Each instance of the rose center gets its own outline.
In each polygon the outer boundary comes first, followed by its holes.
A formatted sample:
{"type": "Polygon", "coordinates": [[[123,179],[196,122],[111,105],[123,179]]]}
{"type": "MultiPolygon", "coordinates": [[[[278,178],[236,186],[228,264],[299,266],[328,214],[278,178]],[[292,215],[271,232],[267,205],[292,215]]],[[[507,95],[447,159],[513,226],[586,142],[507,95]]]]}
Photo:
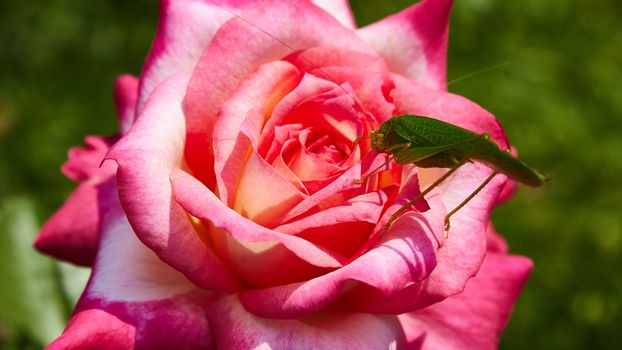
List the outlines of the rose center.
{"type": "Polygon", "coordinates": [[[328,135],[324,135],[307,145],[306,148],[307,151],[314,154],[324,161],[334,164],[338,164],[346,157],[346,153],[337,145],[333,143],[328,135]]]}

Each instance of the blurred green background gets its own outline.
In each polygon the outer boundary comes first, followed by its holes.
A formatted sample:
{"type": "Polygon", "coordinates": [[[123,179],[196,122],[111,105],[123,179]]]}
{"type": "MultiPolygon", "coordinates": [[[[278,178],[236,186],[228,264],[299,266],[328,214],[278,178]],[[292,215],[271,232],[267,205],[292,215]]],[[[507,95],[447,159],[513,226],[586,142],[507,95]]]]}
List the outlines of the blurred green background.
{"type": "MultiPolygon", "coordinates": [[[[517,307],[500,346],[504,349],[618,349],[622,323],[622,238],[622,188],[619,184],[622,165],[622,2],[615,0],[461,0],[456,2],[450,26],[449,80],[504,63],[508,64],[454,83],[449,89],[476,101],[496,115],[524,160],[551,174],[554,180],[539,190],[521,188],[513,200],[497,209],[493,215],[498,230],[507,236],[512,253],[527,255],[535,261],[535,269],[517,307]]],[[[158,8],[153,1],[90,1],[52,0],[45,2],[6,0],[0,1],[0,206],[0,349],[37,349],[60,332],[89,271],[58,263],[32,252],[31,242],[39,226],[61,203],[74,186],[58,170],[71,146],[81,144],[84,134],[114,134],[116,127],[111,91],[115,77],[123,72],[138,74],[155,29],[158,8]]],[[[351,1],[360,24],[369,23],[408,5],[411,1],[355,1],[351,1]]]]}

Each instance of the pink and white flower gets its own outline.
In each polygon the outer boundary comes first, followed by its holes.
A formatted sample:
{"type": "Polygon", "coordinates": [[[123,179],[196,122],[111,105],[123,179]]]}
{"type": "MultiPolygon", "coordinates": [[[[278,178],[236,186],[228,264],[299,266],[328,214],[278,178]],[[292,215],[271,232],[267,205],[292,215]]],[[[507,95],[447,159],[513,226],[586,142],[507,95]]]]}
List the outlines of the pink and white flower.
{"type": "Polygon", "coordinates": [[[346,1],[245,1],[163,0],[157,34],[140,78],[121,76],[115,88],[121,130],[119,138],[87,138],[87,149],[73,149],[62,171],[80,184],[63,207],[47,222],[35,244],[39,250],[64,260],[94,267],[91,278],[64,333],[50,345],[49,349],[197,349],[201,348],[344,349],[495,349],[514,303],[532,267],[525,257],[507,255],[507,246],[490,225],[490,213],[509,180],[499,175],[453,218],[449,240],[444,237],[443,217],[490,174],[490,168],[470,163],[394,223],[388,232],[381,230],[389,216],[437,176],[440,171],[391,166],[361,185],[353,181],[384,162],[384,156],[373,153],[365,142],[354,142],[392,116],[403,113],[432,116],[477,132],[488,132],[500,146],[508,148],[507,138],[494,116],[469,100],[446,92],[445,75],[448,21],[452,0],[426,0],[372,25],[357,30],[346,1]]]}

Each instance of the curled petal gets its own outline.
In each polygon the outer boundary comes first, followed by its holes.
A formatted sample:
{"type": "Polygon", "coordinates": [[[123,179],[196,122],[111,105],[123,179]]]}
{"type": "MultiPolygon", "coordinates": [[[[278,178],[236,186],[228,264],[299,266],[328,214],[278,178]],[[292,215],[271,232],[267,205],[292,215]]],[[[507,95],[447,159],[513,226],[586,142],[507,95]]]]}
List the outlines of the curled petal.
{"type": "Polygon", "coordinates": [[[205,49],[211,41],[217,30],[227,21],[250,6],[254,6],[253,1],[223,0],[162,0],[160,4],[160,12],[157,31],[153,44],[144,64],[140,79],[140,83],[136,114],[140,114],[149,96],[160,83],[173,75],[191,72],[205,49]]]}
{"type": "Polygon", "coordinates": [[[102,167],[102,161],[109,150],[116,140],[116,137],[111,137],[87,136],[85,139],[86,148],[80,147],[72,147],[68,153],[68,160],[61,166],[61,170],[65,176],[76,182],[80,182],[89,181],[89,183],[94,184],[102,181],[114,173],[114,167],[102,167]]]}
{"type": "Polygon", "coordinates": [[[350,257],[360,249],[378,223],[388,198],[387,191],[378,191],[364,194],[347,200],[339,204],[289,223],[278,226],[275,230],[281,232],[298,236],[344,255],[350,257]]]}
{"type": "MultiPolygon", "coordinates": [[[[386,82],[386,77],[380,73],[372,72],[363,72],[348,68],[329,68],[322,69],[327,74],[329,74],[331,78],[337,81],[346,81],[350,85],[355,92],[356,97],[362,100],[357,104],[362,107],[364,111],[370,114],[374,117],[376,123],[380,123],[390,118],[395,115],[395,106],[387,101],[387,97],[385,93],[387,87],[386,82]]],[[[351,100],[354,97],[350,96],[351,100]]]]}
{"type": "Polygon", "coordinates": [[[347,93],[354,104],[374,116],[377,122],[384,121],[393,115],[394,109],[393,105],[388,102],[384,94],[389,85],[389,69],[384,58],[358,52],[332,48],[313,48],[289,55],[286,59],[304,72],[308,72],[323,79],[340,85],[343,92],[347,93]],[[347,84],[351,86],[354,94],[346,89],[347,84]]]}
{"type": "MultiPolygon", "coordinates": [[[[304,317],[319,311],[341,296],[340,302],[343,306],[350,304],[350,294],[360,286],[367,286],[378,293],[380,301],[402,290],[415,282],[424,280],[436,266],[436,252],[438,248],[437,234],[442,231],[442,219],[441,215],[426,217],[417,213],[407,213],[392,225],[390,230],[384,235],[377,245],[342,268],[304,282],[262,289],[240,291],[240,299],[245,308],[255,314],[264,317],[284,319],[304,317]],[[349,285],[346,289],[347,281],[355,281],[349,285]]],[[[430,200],[431,211],[443,212],[437,196],[430,200]]]]}
{"type": "Polygon", "coordinates": [[[340,48],[316,47],[293,53],[285,59],[292,63],[304,72],[314,72],[315,75],[326,80],[333,80],[331,76],[324,73],[317,68],[350,68],[362,72],[373,72],[388,75],[390,70],[383,58],[376,55],[372,55],[357,51],[351,51],[340,48]]]}
{"type": "Polygon", "coordinates": [[[334,82],[325,80],[312,75],[306,74],[295,89],[281,100],[275,107],[271,117],[263,128],[258,149],[260,154],[266,154],[274,139],[277,126],[287,123],[293,124],[297,123],[309,127],[316,127],[320,130],[347,138],[354,139],[360,129],[359,121],[351,99],[344,90],[337,87],[334,82]]]}
{"type": "Polygon", "coordinates": [[[407,77],[427,87],[438,90],[446,90],[446,59],[448,32],[449,16],[453,0],[424,0],[395,15],[386,18],[359,30],[359,34],[376,49],[379,54],[385,58],[392,71],[407,77]]]}
{"type": "Polygon", "coordinates": [[[176,170],[171,177],[176,201],[193,216],[209,223],[214,239],[226,237],[228,245],[226,253],[232,261],[239,273],[243,274],[247,279],[252,278],[254,283],[260,285],[270,284],[265,279],[283,277],[288,274],[278,275],[289,269],[296,270],[288,264],[296,264],[302,274],[297,278],[304,278],[309,273],[325,272],[327,268],[341,267],[345,259],[318,247],[307,241],[298,237],[277,232],[259,225],[241,216],[218,200],[214,194],[196,179],[181,170],[176,170]],[[281,272],[274,274],[277,268],[281,272]],[[316,268],[324,268],[321,272],[316,268]]]}
{"type": "Polygon", "coordinates": [[[528,277],[532,267],[532,263],[528,258],[517,256],[510,256],[494,253],[489,253],[485,260],[479,273],[469,281],[464,292],[419,311],[399,316],[409,343],[419,349],[450,349],[455,350],[466,349],[497,349],[501,334],[507,323],[515,302],[528,277]]]}
{"type": "Polygon", "coordinates": [[[306,197],[298,189],[253,151],[249,157],[242,173],[238,186],[233,208],[244,216],[257,223],[264,226],[271,226],[281,218],[283,213],[288,211],[306,197]]]}
{"type": "Polygon", "coordinates": [[[213,163],[212,149],[214,121],[223,103],[247,76],[263,63],[281,59],[297,50],[315,46],[334,46],[364,52],[372,51],[352,30],[343,26],[330,15],[307,1],[286,2],[274,0],[260,2],[261,5],[244,13],[244,19],[239,18],[233,19],[221,27],[202,56],[193,73],[184,102],[188,128],[186,159],[197,177],[208,184],[214,178],[213,169],[204,165],[213,163]],[[253,40],[239,40],[239,38],[253,38],[253,40]]]}
{"type": "Polygon", "coordinates": [[[163,82],[154,92],[130,132],[121,139],[108,154],[107,158],[115,160],[118,164],[118,183],[121,202],[131,224],[140,240],[153,250],[164,261],[183,273],[199,286],[209,289],[223,291],[231,291],[238,288],[238,282],[234,276],[200,239],[187,214],[172,198],[172,192],[169,174],[176,168],[182,165],[185,126],[181,103],[188,77],[182,75],[173,77],[163,82]]]}
{"type": "Polygon", "coordinates": [[[306,213],[315,207],[324,206],[320,209],[324,209],[332,203],[329,199],[334,198],[338,195],[353,190],[360,189],[361,185],[352,180],[359,179],[370,170],[376,168],[385,162],[385,157],[372,151],[360,163],[356,164],[348,169],[336,179],[316,192],[309,196],[299,203],[289,211],[283,214],[285,215],[281,222],[287,222],[297,217],[306,213]]]}
{"type": "Polygon", "coordinates": [[[263,66],[246,80],[235,93],[223,106],[214,126],[214,136],[215,168],[219,196],[223,202],[232,207],[237,186],[248,155],[249,140],[258,140],[260,129],[264,125],[266,116],[270,114],[275,102],[281,99],[281,95],[287,93],[299,80],[299,72],[291,65],[285,62],[277,61],[263,66]],[[239,133],[244,124],[246,135],[239,133]]]}
{"type": "MultiPolygon", "coordinates": [[[[505,177],[497,176],[474,198],[451,218],[451,227],[448,238],[438,250],[436,267],[423,283],[415,283],[388,298],[382,298],[378,291],[366,288],[361,288],[350,294],[350,299],[356,310],[367,312],[398,314],[415,310],[428,306],[445,298],[462,292],[467,281],[478,272],[486,252],[486,233],[491,211],[499,192],[505,181],[505,177]]],[[[476,188],[491,172],[487,167],[476,164],[466,164],[447,180],[447,185],[440,189],[441,198],[448,210],[453,209],[476,188]]]]}
{"type": "Polygon", "coordinates": [[[34,243],[36,249],[44,253],[65,261],[84,266],[90,266],[95,256],[99,237],[100,226],[100,207],[98,200],[100,184],[111,178],[116,171],[116,165],[108,163],[101,164],[106,153],[116,138],[106,138],[90,136],[86,138],[87,148],[75,147],[69,151],[69,159],[61,168],[64,174],[73,180],[79,183],[77,189],[73,191],[56,213],[46,221],[34,243]]]}
{"type": "Polygon", "coordinates": [[[82,349],[104,350],[123,349],[129,349],[134,347],[136,334],[136,330],[134,326],[125,322],[115,315],[99,309],[90,309],[78,312],[72,316],[62,336],[51,343],[46,349],[51,350],[82,349]]]}

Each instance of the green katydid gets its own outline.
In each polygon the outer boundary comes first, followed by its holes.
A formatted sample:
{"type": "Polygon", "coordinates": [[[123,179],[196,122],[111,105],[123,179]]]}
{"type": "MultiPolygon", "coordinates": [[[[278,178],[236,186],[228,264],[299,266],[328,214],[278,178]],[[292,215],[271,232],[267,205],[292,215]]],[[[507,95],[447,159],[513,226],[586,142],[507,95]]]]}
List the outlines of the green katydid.
{"type": "Polygon", "coordinates": [[[503,151],[493,141],[489,140],[488,134],[477,134],[461,127],[435,119],[427,117],[405,114],[396,116],[382,123],[379,128],[363,138],[371,138],[371,146],[375,151],[389,155],[387,162],[367,174],[364,178],[355,180],[357,182],[364,182],[372,175],[384,167],[392,160],[401,165],[413,164],[420,168],[449,168],[449,170],[391,216],[385,227],[387,228],[410,207],[450,176],[461,166],[468,161],[478,161],[492,168],[493,172],[479,187],[445,217],[446,232],[450,226],[450,217],[459,210],[490,182],[496,174],[502,173],[517,181],[533,187],[541,186],[547,181],[549,177],[530,167],[510,154],[509,150],[503,151]]]}

